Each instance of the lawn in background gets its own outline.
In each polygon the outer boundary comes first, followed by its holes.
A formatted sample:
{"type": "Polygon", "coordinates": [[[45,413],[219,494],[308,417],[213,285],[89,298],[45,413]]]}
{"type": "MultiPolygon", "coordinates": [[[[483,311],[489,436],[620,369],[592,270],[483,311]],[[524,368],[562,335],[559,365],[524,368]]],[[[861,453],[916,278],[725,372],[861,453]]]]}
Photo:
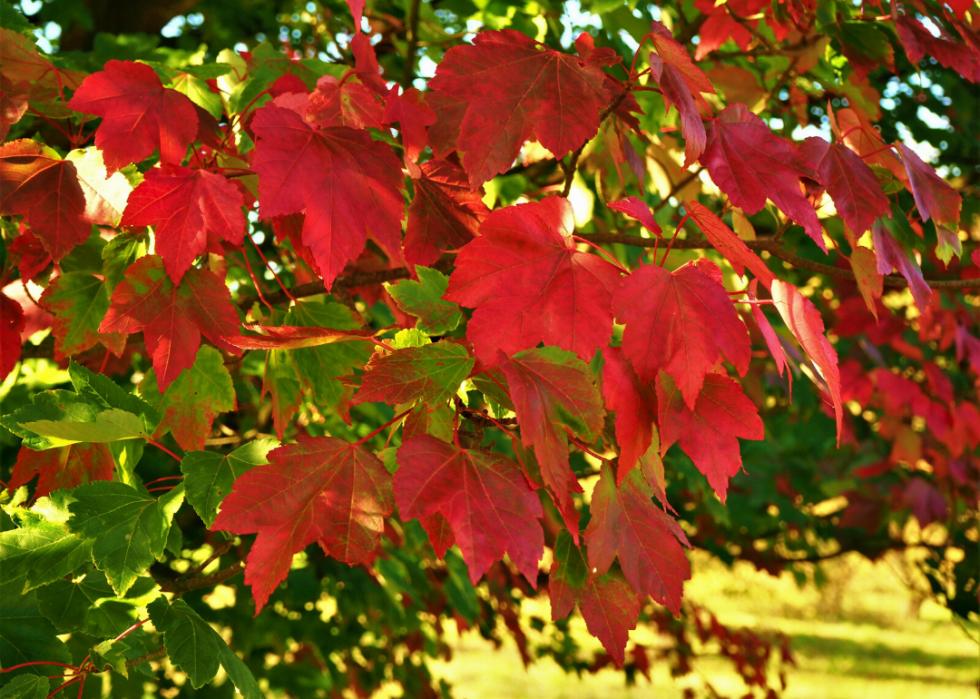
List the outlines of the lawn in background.
{"type": "MultiPolygon", "coordinates": [[[[790,668],[785,699],[976,699],[980,674],[980,648],[953,620],[945,609],[914,594],[903,581],[914,581],[914,570],[899,553],[874,564],[856,555],[822,566],[828,581],[819,589],[812,582],[800,588],[788,572],[777,579],[742,562],[733,569],[695,551],[693,577],[686,587],[686,598],[713,611],[724,625],[750,627],[757,632],[780,631],[791,637],[797,668],[790,668]]],[[[553,661],[540,661],[525,671],[512,644],[498,651],[472,631],[457,638],[452,661],[435,665],[436,674],[452,683],[457,699],[572,699],[681,698],[684,687],[698,687],[706,678],[723,696],[740,697],[746,689],[727,661],[711,652],[697,662],[701,675],[674,681],[663,662],[654,663],[651,683],[640,677],[635,687],[625,687],[621,674],[608,670],[580,678],[565,675],[553,661]]],[[[639,628],[631,637],[647,646],[664,645],[649,629],[639,628]]],[[[540,608],[523,610],[548,618],[547,601],[540,608]]],[[[594,647],[582,624],[579,635],[583,645],[594,647]]]]}

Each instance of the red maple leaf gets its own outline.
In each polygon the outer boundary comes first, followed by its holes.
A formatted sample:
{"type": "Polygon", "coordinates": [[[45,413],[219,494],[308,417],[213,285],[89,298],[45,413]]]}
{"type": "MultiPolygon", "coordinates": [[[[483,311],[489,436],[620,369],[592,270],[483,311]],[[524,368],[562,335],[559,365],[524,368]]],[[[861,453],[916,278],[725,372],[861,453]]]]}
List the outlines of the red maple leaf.
{"type": "Polygon", "coordinates": [[[818,174],[834,202],[837,211],[855,234],[859,236],[869,229],[875,219],[884,216],[889,210],[889,203],[874,172],[861,157],[845,145],[829,142],[819,137],[809,137],[802,143],[801,150],[806,161],[818,174]]]}
{"type": "Polygon", "coordinates": [[[85,218],[86,200],[72,161],[61,159],[53,149],[30,139],[23,139],[0,145],[0,215],[24,215],[34,234],[55,261],[59,261],[76,246],[89,238],[92,223],[85,218]]]}
{"type": "Polygon", "coordinates": [[[186,155],[188,145],[197,135],[198,119],[194,104],[184,95],[172,89],[164,88],[156,72],[148,65],[127,61],[109,60],[103,70],[87,77],[68,103],[68,108],[104,118],[95,135],[96,146],[102,151],[107,171],[111,174],[131,163],[145,159],[158,147],[162,163],[179,165],[186,155]]]}
{"type": "Polygon", "coordinates": [[[732,266],[736,273],[743,277],[746,267],[768,288],[776,278],[762,259],[748,248],[746,244],[714,214],[699,202],[692,201],[684,204],[689,213],[716,250],[722,254],[732,266]]]}
{"type": "Polygon", "coordinates": [[[405,257],[410,263],[427,266],[437,261],[445,250],[461,248],[475,237],[481,224],[490,213],[482,199],[482,191],[473,191],[469,189],[464,171],[453,162],[441,160],[430,160],[422,165],[420,176],[413,180],[415,194],[409,206],[406,236],[404,242],[405,257]]]}
{"type": "Polygon", "coordinates": [[[549,346],[519,353],[510,358],[499,352],[500,367],[505,374],[521,430],[521,439],[525,447],[534,447],[544,483],[550,488],[577,542],[578,518],[570,492],[582,492],[568,461],[568,440],[563,426],[592,442],[602,427],[604,415],[600,396],[587,365],[571,354],[549,346]]]}
{"type": "Polygon", "coordinates": [[[929,304],[932,293],[931,289],[925,280],[920,266],[912,251],[907,249],[899,242],[879,219],[872,224],[872,238],[877,259],[877,271],[883,275],[890,274],[894,268],[908,281],[910,291],[919,310],[924,312],[929,304]]]}
{"type": "Polygon", "coordinates": [[[212,529],[242,534],[258,533],[247,559],[245,582],[251,586],[258,614],[276,587],[288,575],[294,554],[318,541],[326,554],[351,565],[371,562],[380,543],[385,518],[393,512],[394,504],[391,477],[380,460],[365,448],[331,437],[311,437],[300,435],[297,443],[277,448],[268,454],[269,464],[254,467],[237,479],[230,494],[224,499],[212,529]]]}
{"type": "Polygon", "coordinates": [[[911,63],[914,67],[926,56],[933,58],[944,67],[953,69],[970,82],[976,83],[980,82],[980,58],[968,45],[955,40],[942,27],[941,21],[932,24],[940,29],[940,36],[936,37],[918,20],[911,16],[903,13],[896,17],[896,30],[911,63]]]}
{"type": "Polygon", "coordinates": [[[800,182],[803,177],[819,182],[819,175],[809,167],[795,147],[773,133],[766,124],[743,104],[736,103],[725,108],[707,128],[707,147],[701,159],[716,185],[731,199],[732,203],[751,215],[760,211],[768,198],[792,220],[803,226],[809,236],[826,252],[819,221],[813,207],[800,190],[800,182]]]}
{"type": "Polygon", "coordinates": [[[675,615],[679,615],[684,581],[690,578],[690,565],[684,553],[681,543],[689,546],[687,538],[676,522],[653,502],[653,494],[639,469],[632,470],[618,487],[611,467],[604,465],[590,504],[591,518],[584,535],[595,574],[604,575],[617,557],[627,582],[640,597],[652,596],[658,603],[666,605],[675,615]]]}
{"type": "Polygon", "coordinates": [[[31,281],[48,267],[52,262],[52,258],[45,249],[41,240],[34,235],[33,231],[22,222],[19,227],[18,236],[6,246],[12,262],[16,264],[22,280],[31,281]]]}
{"type": "Polygon", "coordinates": [[[244,199],[238,188],[224,177],[202,170],[192,170],[177,166],[165,166],[148,170],[142,183],[130,194],[121,225],[126,226],[155,226],[156,251],[163,259],[166,270],[175,284],[179,284],[184,274],[207,248],[209,236],[218,237],[236,245],[243,244],[246,223],[243,211],[244,199]]]}
{"type": "Polygon", "coordinates": [[[426,94],[426,101],[436,114],[436,122],[427,129],[428,142],[436,158],[444,159],[457,148],[461,125],[471,102],[464,99],[459,99],[446,93],[433,91],[426,94]]]}
{"type": "Polygon", "coordinates": [[[24,81],[13,83],[4,77],[0,75],[0,141],[5,140],[12,125],[17,123],[25,114],[29,105],[28,97],[30,89],[30,84],[24,81]]]}
{"type": "Polygon", "coordinates": [[[923,221],[932,219],[936,225],[952,229],[954,234],[958,230],[962,203],[961,195],[935,172],[934,168],[924,162],[914,151],[904,144],[899,145],[916,204],[923,221]]]}
{"type": "Polygon", "coordinates": [[[113,290],[109,311],[99,328],[100,332],[143,333],[161,392],[165,390],[181,371],[193,365],[201,342],[202,333],[217,346],[238,355],[238,350],[223,338],[238,333],[238,316],[230,300],[230,292],[221,279],[210,271],[194,268],[189,269],[179,286],[175,286],[165,271],[162,258],[152,255],[139,259],[129,267],[123,280],[113,290]]]}
{"type": "Polygon", "coordinates": [[[659,237],[661,237],[662,229],[656,221],[651,210],[642,200],[635,196],[630,196],[620,201],[608,204],[609,208],[620,212],[638,221],[649,231],[659,237]]]}
{"type": "Polygon", "coordinates": [[[115,465],[109,445],[102,443],[78,443],[67,446],[38,451],[22,446],[19,451],[10,480],[10,488],[15,489],[30,482],[35,475],[40,474],[35,491],[35,497],[45,497],[52,491],[72,488],[92,481],[113,479],[115,465]]]}
{"type": "Polygon", "coordinates": [[[389,89],[381,75],[381,69],[377,59],[376,53],[368,35],[358,31],[350,42],[351,50],[355,58],[355,71],[358,78],[363,84],[369,87],[382,97],[388,94],[389,89]]]}
{"type": "Polygon", "coordinates": [[[553,622],[567,617],[577,602],[587,628],[601,643],[618,664],[622,664],[630,630],[636,627],[641,604],[638,596],[625,580],[621,571],[615,570],[601,576],[590,575],[587,561],[588,551],[578,549],[567,532],[561,531],[555,545],[555,556],[549,576],[549,593],[553,622]]]}
{"type": "Polygon", "coordinates": [[[905,185],[910,184],[903,164],[894,153],[882,140],[878,131],[862,112],[851,109],[840,109],[835,113],[832,109],[828,109],[831,126],[836,137],[841,140],[869,165],[877,165],[890,171],[893,176],[905,185]]]}
{"type": "Polygon", "coordinates": [[[19,303],[0,293],[0,376],[0,380],[6,379],[15,366],[21,355],[21,332],[25,326],[25,318],[23,310],[19,303]]]}
{"type": "Polygon", "coordinates": [[[694,406],[690,406],[683,400],[678,387],[669,375],[662,373],[657,378],[657,388],[662,456],[675,441],[705,476],[721,501],[725,502],[729,480],[743,467],[737,438],[760,440],[764,438],[764,428],[755,405],[745,396],[738,382],[722,374],[707,374],[694,406]]]}
{"type": "Polygon", "coordinates": [[[462,122],[458,145],[471,186],[475,188],[510,168],[525,141],[535,139],[557,157],[561,157],[595,135],[600,123],[600,112],[610,101],[604,85],[605,76],[596,64],[546,47],[517,31],[484,31],[477,35],[472,45],[455,46],[447,51],[428,87],[469,103],[462,122]]]}
{"type": "Polygon", "coordinates": [[[758,26],[749,22],[743,24],[733,19],[732,15],[744,18],[755,15],[768,4],[765,0],[733,0],[723,5],[716,5],[713,0],[696,0],[694,4],[696,8],[708,16],[699,32],[700,41],[695,54],[695,60],[699,61],[730,39],[744,51],[754,39],[750,27],[758,26]]]}
{"type": "Polygon", "coordinates": [[[616,412],[616,440],[620,450],[616,477],[620,483],[651,446],[655,429],[654,422],[657,414],[656,395],[651,386],[640,381],[623,352],[622,348],[603,348],[603,394],[607,410],[616,412]]]}
{"type": "Polygon", "coordinates": [[[574,352],[586,361],[591,359],[597,348],[608,342],[612,332],[612,293],[619,282],[620,273],[614,266],[595,255],[577,251],[573,237],[574,220],[570,203],[562,198],[550,197],[541,202],[517,205],[492,212],[480,226],[481,236],[468,243],[459,253],[445,298],[475,310],[467,329],[467,337],[474,344],[478,357],[487,364],[495,363],[498,349],[510,353],[537,346],[541,342],[574,352]]]}
{"type": "Polygon", "coordinates": [[[669,30],[659,21],[653,20],[650,35],[657,53],[649,56],[653,76],[662,91],[667,107],[673,104],[678,110],[681,120],[681,132],[685,140],[685,168],[697,160],[705,149],[706,135],[699,108],[710,114],[710,110],[701,93],[714,94],[715,90],[709,79],[691,60],[684,46],[676,41],[669,30]]]}
{"type": "MultiPolygon", "coordinates": [[[[461,449],[429,435],[422,435],[405,442],[397,451],[399,468],[395,475],[395,494],[402,517],[424,520],[440,513],[448,522],[468,566],[471,580],[475,584],[490,567],[506,553],[533,587],[537,585],[538,563],[543,555],[544,537],[538,518],[544,515],[541,504],[518,465],[501,455],[461,449]]],[[[430,520],[430,527],[439,520],[430,520]]]]}
{"type": "Polygon", "coordinates": [[[347,80],[343,82],[332,76],[323,76],[318,80],[316,89],[310,94],[305,116],[306,121],[318,128],[324,128],[345,126],[353,129],[382,128],[382,118],[385,109],[384,104],[373,91],[358,82],[347,80]]]}
{"type": "Polygon", "coordinates": [[[654,265],[646,265],[635,271],[624,282],[620,292],[614,299],[615,318],[626,324],[622,347],[641,381],[652,383],[662,368],[677,381],[687,404],[693,407],[705,376],[715,365],[722,353],[744,376],[751,358],[751,350],[747,331],[721,281],[721,273],[715,264],[703,259],[670,272],[654,265]]]}
{"type": "Polygon", "coordinates": [[[774,304],[787,326],[797,339],[812,361],[826,384],[827,390],[833,402],[839,439],[842,427],[842,408],[840,375],[836,351],[824,334],[824,324],[819,312],[810,300],[803,296],[795,286],[778,280],[772,284],[771,292],[774,304]]]}
{"type": "Polygon", "coordinates": [[[426,103],[425,95],[415,88],[409,88],[399,95],[395,89],[389,92],[384,109],[383,122],[388,125],[398,122],[405,151],[405,161],[411,171],[410,163],[415,163],[427,144],[427,127],[435,123],[437,119],[436,114],[426,103]]]}
{"type": "Polygon", "coordinates": [[[400,257],[401,223],[404,216],[404,182],[399,162],[387,144],[373,141],[368,132],[342,127],[314,130],[293,111],[268,104],[257,111],[251,125],[258,138],[253,167],[258,174],[262,216],[281,216],[305,211],[303,242],[310,247],[328,289],[346,265],[361,253],[370,234],[393,256],[400,257]]]}

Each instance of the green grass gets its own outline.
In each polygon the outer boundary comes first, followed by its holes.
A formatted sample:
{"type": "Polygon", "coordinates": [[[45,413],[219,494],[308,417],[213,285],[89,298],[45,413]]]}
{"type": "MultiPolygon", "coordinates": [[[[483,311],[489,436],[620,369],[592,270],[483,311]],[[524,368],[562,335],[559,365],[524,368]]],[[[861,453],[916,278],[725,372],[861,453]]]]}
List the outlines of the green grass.
{"type": "MultiPolygon", "coordinates": [[[[830,581],[820,590],[811,584],[800,589],[788,573],[776,579],[742,564],[732,570],[704,556],[694,556],[695,573],[686,590],[687,598],[715,613],[722,622],[733,627],[746,626],[759,632],[780,631],[790,636],[797,666],[789,670],[785,699],[965,699],[977,696],[980,673],[980,648],[951,619],[948,611],[928,601],[920,605],[900,578],[909,579],[913,574],[898,556],[874,564],[858,557],[848,558],[825,567],[830,581]]],[[[663,662],[654,664],[651,683],[640,677],[636,687],[626,688],[621,675],[609,669],[581,678],[566,675],[552,661],[542,661],[525,670],[514,647],[506,646],[498,652],[472,631],[458,638],[452,661],[435,666],[437,674],[452,683],[458,699],[486,699],[504,697],[519,699],[624,699],[637,697],[680,698],[685,687],[701,687],[705,679],[724,695],[739,697],[746,688],[725,660],[708,649],[698,664],[699,674],[674,680],[663,662]]],[[[650,628],[639,628],[630,637],[646,645],[663,645],[650,628]]],[[[535,613],[548,618],[547,603],[532,602],[535,613]]],[[[595,647],[581,624],[577,634],[584,645],[595,647]]]]}

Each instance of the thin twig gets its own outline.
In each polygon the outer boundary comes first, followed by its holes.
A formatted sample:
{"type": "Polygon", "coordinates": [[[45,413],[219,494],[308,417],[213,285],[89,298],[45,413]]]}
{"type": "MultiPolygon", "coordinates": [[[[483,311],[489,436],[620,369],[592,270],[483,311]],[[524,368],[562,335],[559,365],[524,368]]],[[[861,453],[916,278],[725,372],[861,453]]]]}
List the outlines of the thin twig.
{"type": "MultiPolygon", "coordinates": [[[[565,172],[565,180],[561,196],[567,198],[570,192],[580,156],[589,141],[586,141],[571,154],[568,165],[562,165],[565,172]]],[[[613,99],[603,110],[599,116],[599,120],[600,126],[608,116],[618,108],[630,93],[626,86],[622,92],[613,99]]]]}
{"type": "Polygon", "coordinates": [[[409,18],[407,30],[407,43],[406,62],[403,83],[404,88],[407,89],[411,87],[414,79],[414,66],[418,43],[418,30],[420,6],[420,0],[412,0],[409,14],[409,18]]]}

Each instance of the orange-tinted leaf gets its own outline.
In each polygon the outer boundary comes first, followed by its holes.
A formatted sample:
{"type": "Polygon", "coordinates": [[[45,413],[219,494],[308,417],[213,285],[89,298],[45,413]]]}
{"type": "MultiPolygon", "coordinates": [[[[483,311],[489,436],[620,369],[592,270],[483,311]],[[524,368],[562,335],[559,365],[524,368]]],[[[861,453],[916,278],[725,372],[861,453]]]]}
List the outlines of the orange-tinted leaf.
{"type": "Polygon", "coordinates": [[[25,82],[14,83],[0,76],[0,141],[5,140],[10,131],[10,126],[17,123],[27,111],[30,85],[25,82]]]}
{"type": "Polygon", "coordinates": [[[675,615],[679,615],[684,581],[690,578],[690,565],[680,544],[689,545],[685,535],[676,522],[653,502],[653,493],[638,469],[632,470],[618,487],[611,467],[604,465],[591,502],[591,518],[584,535],[592,565],[597,575],[606,574],[617,556],[627,582],[640,597],[652,596],[658,603],[666,605],[675,615]]]}
{"type": "Polygon", "coordinates": [[[500,31],[484,31],[477,35],[472,45],[456,46],[447,51],[428,87],[469,103],[462,122],[458,145],[471,187],[475,188],[510,168],[525,141],[536,140],[557,157],[562,157],[595,135],[600,124],[599,113],[610,100],[604,85],[604,75],[597,65],[544,46],[517,31],[508,29],[500,31]]]}
{"type": "Polygon", "coordinates": [[[79,443],[71,445],[40,451],[21,446],[10,480],[10,488],[15,489],[29,482],[36,474],[40,475],[35,491],[35,497],[44,497],[54,490],[70,489],[82,484],[99,480],[112,480],[115,466],[114,459],[107,443],[79,443]]]}
{"type": "Polygon", "coordinates": [[[343,127],[332,127],[315,131],[294,112],[270,104],[258,110],[251,125],[258,137],[253,167],[259,175],[259,192],[263,216],[281,216],[305,211],[303,243],[309,246],[328,289],[347,263],[358,257],[364,248],[369,233],[393,256],[400,256],[402,220],[404,216],[403,179],[399,162],[386,144],[373,141],[367,132],[343,127]]]}
{"type": "Polygon", "coordinates": [[[725,108],[707,128],[707,147],[700,160],[708,170],[712,179],[734,204],[750,215],[761,211],[768,197],[788,217],[805,228],[808,235],[826,252],[821,229],[815,210],[800,190],[800,182],[803,177],[819,182],[819,177],[806,163],[796,148],[773,133],[765,123],[744,105],[736,103],[725,108]]]}
{"type": "Polygon", "coordinates": [[[661,453],[665,454],[671,445],[677,442],[699,470],[705,475],[721,501],[725,502],[729,480],[743,467],[737,438],[760,440],[764,438],[763,424],[754,405],[744,394],[739,384],[727,376],[719,374],[708,374],[693,409],[684,401],[676,384],[668,374],[662,372],[657,378],[657,390],[662,442],[661,453]]]}
{"type": "Polygon", "coordinates": [[[264,350],[275,349],[282,350],[307,348],[343,342],[362,341],[381,332],[374,330],[341,330],[322,327],[284,326],[264,326],[247,324],[242,327],[260,334],[253,336],[228,336],[224,338],[229,344],[240,349],[251,350],[264,350]]]}
{"type": "Polygon", "coordinates": [[[82,73],[57,68],[47,59],[38,54],[34,40],[12,30],[0,27],[0,71],[4,77],[15,83],[23,81],[31,82],[50,87],[58,87],[60,79],[61,86],[67,89],[77,89],[84,77],[82,73]]]}
{"type": "Polygon", "coordinates": [[[122,226],[155,226],[156,251],[163,259],[166,270],[175,284],[179,284],[184,274],[193,264],[196,257],[204,253],[211,235],[237,245],[243,244],[246,222],[242,208],[244,201],[242,194],[233,183],[221,176],[205,171],[172,166],[149,169],[144,180],[130,195],[122,220],[122,226]]]}
{"type": "Polygon", "coordinates": [[[145,159],[158,147],[162,163],[179,165],[186,154],[188,144],[195,138],[198,128],[198,117],[193,103],[184,95],[172,89],[164,88],[156,72],[150,66],[129,61],[110,60],[105,65],[104,70],[87,77],[67,105],[72,109],[104,118],[94,137],[96,145],[102,152],[107,170],[111,174],[131,163],[145,159]]]}
{"type": "Polygon", "coordinates": [[[858,246],[853,249],[850,259],[850,263],[855,275],[859,290],[869,310],[877,321],[877,300],[881,298],[883,290],[883,277],[877,268],[877,259],[874,252],[866,247],[858,246]]]}
{"type": "Polygon", "coordinates": [[[626,324],[622,347],[641,381],[652,383],[661,369],[671,375],[680,387],[688,406],[693,407],[705,376],[715,365],[722,353],[743,375],[747,370],[751,355],[748,333],[721,281],[721,272],[711,261],[701,260],[670,272],[654,265],[646,265],[635,271],[623,283],[622,290],[614,299],[615,318],[626,324]]]}
{"type": "Polygon", "coordinates": [[[439,513],[448,521],[468,567],[474,585],[494,562],[507,554],[532,586],[536,588],[538,565],[543,553],[544,537],[538,518],[543,515],[541,504],[519,467],[504,456],[460,449],[429,435],[422,435],[409,440],[398,449],[399,468],[395,476],[395,494],[402,517],[425,520],[439,513]]]}
{"type": "Polygon", "coordinates": [[[180,372],[194,364],[202,333],[218,347],[238,353],[224,338],[235,333],[238,325],[238,316],[231,303],[229,290],[218,276],[208,271],[195,268],[188,270],[179,286],[175,286],[165,272],[162,259],[154,254],[138,259],[129,267],[124,278],[113,290],[109,311],[99,328],[99,332],[144,333],[145,342],[152,358],[160,389],[164,391],[180,372]]]}
{"type": "Polygon", "coordinates": [[[498,349],[510,353],[534,347],[540,342],[574,352],[588,362],[597,348],[608,342],[612,332],[611,295],[619,281],[620,273],[614,266],[595,255],[577,251],[572,236],[574,221],[570,203],[562,198],[550,197],[541,202],[517,205],[492,212],[480,227],[481,236],[468,243],[459,253],[445,299],[476,309],[467,328],[467,337],[474,345],[481,362],[495,364],[498,349]]]}
{"type": "Polygon", "coordinates": [[[385,518],[393,512],[394,504],[391,477],[380,460],[364,448],[330,437],[314,438],[300,435],[298,443],[277,448],[268,454],[269,464],[256,466],[239,478],[222,504],[212,529],[242,534],[259,534],[248,555],[245,580],[252,588],[257,615],[276,587],[288,575],[294,554],[317,541],[328,555],[352,565],[371,562],[380,543],[385,518]]]}
{"type": "Polygon", "coordinates": [[[430,265],[437,261],[445,250],[461,248],[475,237],[481,224],[490,213],[482,199],[482,191],[470,191],[466,178],[466,173],[457,165],[449,161],[431,160],[421,165],[421,176],[413,181],[415,192],[408,210],[407,230],[404,242],[406,260],[413,264],[430,265]]]}

